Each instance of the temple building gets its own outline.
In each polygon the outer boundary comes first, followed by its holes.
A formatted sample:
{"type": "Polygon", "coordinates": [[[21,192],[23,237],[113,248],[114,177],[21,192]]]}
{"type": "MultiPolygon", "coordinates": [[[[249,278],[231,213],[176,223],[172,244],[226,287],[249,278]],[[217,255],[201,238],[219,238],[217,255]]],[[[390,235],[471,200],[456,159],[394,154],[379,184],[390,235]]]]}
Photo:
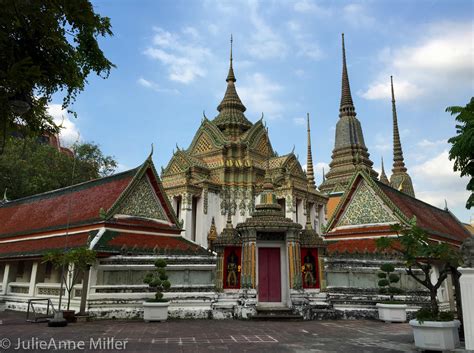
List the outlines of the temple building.
{"type": "Polygon", "coordinates": [[[239,97],[236,88],[236,78],[233,68],[232,45],[231,40],[230,65],[226,80],[227,88],[224,97],[217,108],[218,115],[210,121],[205,115],[189,147],[185,149],[177,149],[161,175],[164,187],[171,201],[178,218],[182,223],[184,237],[205,247],[209,246],[215,236],[225,228],[230,212],[230,220],[234,226],[250,217],[254,211],[258,195],[262,192],[267,160],[269,155],[269,173],[274,184],[277,201],[285,217],[304,226],[308,212],[313,229],[320,235],[325,221],[325,206],[328,198],[315,187],[310,141],[309,118],[308,119],[308,151],[307,172],[303,171],[302,166],[293,152],[279,156],[272,147],[267,130],[263,122],[263,117],[255,123],[250,122],[245,115],[246,108],[239,97]]]}
{"type": "MultiPolygon", "coordinates": [[[[115,318],[141,317],[143,300],[152,296],[142,279],[157,258],[165,258],[172,288],[164,294],[170,301],[170,316],[188,318],[265,318],[274,314],[307,319],[377,317],[375,303],[388,299],[379,294],[377,274],[382,263],[392,263],[400,275],[404,294],[398,299],[417,306],[428,300],[426,291],[405,273],[404,264],[396,254],[376,251],[375,239],[384,236],[396,236],[391,226],[395,224],[408,225],[415,220],[431,239],[457,247],[471,234],[447,208],[443,210],[416,199],[412,182],[405,165],[399,132],[393,81],[391,77],[393,136],[393,167],[391,177],[387,176],[382,158],[380,177],[373,167],[351,95],[343,35],[342,40],[342,81],[340,107],[330,169],[319,188],[315,185],[309,113],[307,117],[307,167],[305,172],[293,151],[280,157],[273,148],[263,118],[253,123],[245,115],[246,109],[237,92],[231,41],[229,70],[226,79],[227,87],[215,118],[210,120],[205,115],[188,149],[177,149],[159,178],[150,156],[137,168],[110,176],[37,195],[0,203],[0,302],[10,309],[26,310],[29,299],[50,299],[55,306],[61,293],[60,271],[43,262],[43,255],[52,250],[66,251],[83,247],[97,251],[97,261],[72,289],[72,306],[93,316],[115,318]]],[[[451,278],[447,279],[437,293],[440,303],[454,309],[451,278]]]]}
{"type": "MultiPolygon", "coordinates": [[[[364,140],[361,125],[357,119],[351,95],[347,71],[345,49],[343,35],[342,39],[343,55],[342,86],[340,112],[336,130],[335,142],[330,169],[319,189],[328,194],[327,217],[324,239],[328,246],[325,259],[327,289],[334,310],[345,310],[349,307],[364,308],[364,312],[368,313],[378,294],[377,281],[377,272],[382,262],[391,262],[396,266],[402,278],[402,285],[406,290],[406,300],[415,303],[424,295],[421,287],[403,272],[403,263],[392,254],[379,253],[375,245],[375,239],[384,236],[396,236],[391,226],[395,224],[409,225],[415,218],[419,227],[426,231],[432,240],[445,242],[458,247],[469,235],[462,223],[447,209],[443,210],[416,199],[412,181],[405,165],[399,131],[393,80],[391,76],[393,135],[393,167],[390,179],[386,174],[382,158],[380,179],[373,169],[364,140]]],[[[440,303],[449,306],[453,309],[453,298],[451,278],[449,278],[438,292],[440,303]]],[[[352,311],[350,315],[360,315],[363,311],[352,311]]]]}
{"type": "MultiPolygon", "coordinates": [[[[86,312],[93,316],[104,317],[135,317],[141,314],[143,298],[152,296],[143,280],[144,275],[151,269],[156,258],[164,258],[168,263],[168,272],[175,287],[166,296],[175,299],[170,310],[171,315],[179,316],[183,311],[180,299],[185,301],[196,297],[196,291],[202,297],[213,297],[215,258],[208,251],[182,237],[180,227],[153,165],[150,157],[139,167],[107,177],[40,194],[6,202],[0,205],[0,301],[9,309],[26,311],[30,299],[42,299],[35,307],[45,309],[48,298],[57,310],[61,286],[61,270],[42,259],[45,254],[52,251],[66,252],[73,249],[84,248],[95,250],[98,259],[90,269],[71,289],[71,309],[86,312]]],[[[66,293],[64,287],[62,291],[64,308],[66,293]]],[[[67,280],[74,269],[70,268],[67,280]]],[[[201,300],[194,309],[198,311],[201,300]]]]}

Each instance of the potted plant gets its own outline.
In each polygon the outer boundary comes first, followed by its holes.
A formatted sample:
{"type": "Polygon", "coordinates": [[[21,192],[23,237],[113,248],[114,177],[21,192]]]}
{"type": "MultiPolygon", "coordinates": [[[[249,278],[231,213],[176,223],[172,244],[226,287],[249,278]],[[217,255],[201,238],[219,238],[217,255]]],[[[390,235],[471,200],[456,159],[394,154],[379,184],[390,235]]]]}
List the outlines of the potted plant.
{"type": "Polygon", "coordinates": [[[155,270],[148,272],[145,276],[144,283],[148,284],[151,289],[156,292],[154,298],[148,300],[143,303],[144,311],[144,319],[146,322],[155,321],[166,321],[168,316],[168,311],[169,301],[163,298],[163,291],[169,289],[171,285],[169,281],[165,269],[167,265],[165,260],[159,259],[154,262],[155,270]]]}
{"type": "Polygon", "coordinates": [[[389,294],[390,300],[375,304],[378,310],[380,320],[387,322],[406,322],[406,310],[407,306],[402,302],[394,301],[394,295],[402,292],[403,291],[399,288],[392,285],[400,281],[400,276],[395,273],[395,268],[393,264],[387,263],[380,266],[381,272],[377,273],[379,278],[378,285],[380,287],[379,292],[382,294],[389,294]]]}
{"type": "Polygon", "coordinates": [[[386,250],[390,249],[400,254],[405,263],[407,274],[429,291],[430,297],[430,303],[428,307],[420,309],[416,314],[416,319],[409,321],[414,333],[415,347],[426,350],[451,350],[459,346],[459,321],[454,319],[454,315],[449,312],[440,312],[437,300],[437,291],[453,268],[458,266],[461,259],[458,251],[447,244],[431,240],[423,229],[417,227],[415,217],[408,226],[395,225],[391,228],[398,234],[393,238],[385,237],[377,239],[377,248],[386,250]],[[438,269],[439,275],[437,279],[432,279],[432,272],[435,267],[438,269]],[[414,273],[415,269],[421,274],[414,273]]]}
{"type": "MultiPolygon", "coordinates": [[[[90,266],[94,264],[96,260],[96,251],[81,246],[80,248],[70,249],[65,252],[56,250],[46,253],[43,258],[43,263],[50,262],[57,269],[61,271],[61,280],[66,291],[67,299],[67,303],[66,310],[63,310],[63,317],[69,322],[75,322],[75,310],[70,310],[70,306],[74,287],[82,276],[86,273],[90,266]]],[[[60,298],[61,300],[62,293],[60,293],[60,298]]]]}

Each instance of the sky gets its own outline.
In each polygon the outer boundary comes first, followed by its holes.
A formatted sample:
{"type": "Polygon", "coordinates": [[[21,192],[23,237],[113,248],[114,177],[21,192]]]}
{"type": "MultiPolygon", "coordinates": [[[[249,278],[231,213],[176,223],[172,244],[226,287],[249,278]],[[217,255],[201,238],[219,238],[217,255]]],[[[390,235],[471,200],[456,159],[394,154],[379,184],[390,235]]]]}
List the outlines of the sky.
{"type": "Polygon", "coordinates": [[[348,69],[354,104],[375,169],[379,172],[382,156],[389,177],[392,163],[392,119],[390,89],[390,74],[394,77],[399,126],[406,165],[413,180],[417,197],[438,207],[447,206],[461,221],[468,222],[474,218],[474,211],[466,210],[464,206],[469,194],[465,189],[468,180],[453,171],[453,162],[448,160],[448,139],[456,134],[454,118],[444,111],[447,106],[467,104],[474,91],[474,1],[446,1],[410,0],[388,1],[319,1],[309,0],[277,1],[169,0],[155,1],[95,0],[93,4],[97,13],[111,18],[113,37],[101,38],[100,45],[107,57],[117,66],[106,80],[90,75],[85,91],[80,94],[72,108],[78,115],[77,119],[66,115],[60,106],[60,96],[50,103],[50,113],[65,126],[60,138],[67,145],[77,140],[98,143],[105,154],[114,156],[119,161],[119,170],[134,168],[145,160],[154,144],[153,158],[157,168],[166,167],[176,146],[187,149],[205,114],[210,120],[218,114],[216,108],[224,95],[229,61],[230,35],[233,34],[233,52],[237,91],[247,109],[246,116],[252,123],[264,116],[273,146],[281,156],[294,150],[303,166],[306,160],[306,114],[310,113],[313,154],[317,183],[321,183],[323,167],[327,173],[332,151],[339,107],[342,63],[341,33],[345,34],[348,69]]]}

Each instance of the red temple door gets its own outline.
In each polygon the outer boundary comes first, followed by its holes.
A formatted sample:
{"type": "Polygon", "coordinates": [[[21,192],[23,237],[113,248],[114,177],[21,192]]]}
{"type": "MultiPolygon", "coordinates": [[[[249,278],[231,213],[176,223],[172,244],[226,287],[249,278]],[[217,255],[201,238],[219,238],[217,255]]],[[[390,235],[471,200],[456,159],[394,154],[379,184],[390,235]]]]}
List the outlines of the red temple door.
{"type": "Polygon", "coordinates": [[[262,302],[281,302],[281,275],[280,252],[280,248],[259,248],[258,255],[258,273],[259,277],[258,288],[258,299],[262,302]]]}

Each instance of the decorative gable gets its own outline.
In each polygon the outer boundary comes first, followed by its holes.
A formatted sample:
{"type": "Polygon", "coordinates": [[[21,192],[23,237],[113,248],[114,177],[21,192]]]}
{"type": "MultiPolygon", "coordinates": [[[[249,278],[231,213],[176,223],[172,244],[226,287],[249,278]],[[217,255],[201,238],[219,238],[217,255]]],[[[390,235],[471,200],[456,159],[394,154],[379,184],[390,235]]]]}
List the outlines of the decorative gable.
{"type": "Polygon", "coordinates": [[[146,175],[144,175],[137,183],[131,191],[121,202],[115,213],[116,214],[140,217],[163,220],[163,221],[170,222],[155,192],[146,175]]]}
{"type": "Polygon", "coordinates": [[[337,224],[337,226],[359,225],[368,224],[378,224],[398,222],[397,218],[390,211],[383,202],[367,184],[363,179],[358,186],[351,199],[347,201],[348,203],[346,209],[337,224]]]}
{"type": "Polygon", "coordinates": [[[291,155],[288,162],[287,163],[286,167],[290,174],[294,176],[298,176],[302,178],[306,178],[306,176],[300,164],[294,155],[291,155]]]}
{"type": "Polygon", "coordinates": [[[213,150],[213,145],[212,141],[206,133],[202,133],[199,137],[194,145],[192,152],[194,154],[201,154],[209,152],[213,150]]]}

